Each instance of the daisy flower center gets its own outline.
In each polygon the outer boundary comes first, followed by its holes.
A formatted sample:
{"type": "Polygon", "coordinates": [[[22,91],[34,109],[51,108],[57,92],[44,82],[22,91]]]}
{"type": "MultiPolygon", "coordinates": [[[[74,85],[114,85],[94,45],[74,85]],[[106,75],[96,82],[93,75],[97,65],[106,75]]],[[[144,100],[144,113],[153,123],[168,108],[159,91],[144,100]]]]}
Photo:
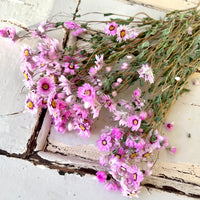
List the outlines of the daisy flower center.
{"type": "Polygon", "coordinates": [[[132,121],[133,125],[137,125],[138,124],[138,120],[136,119],[135,119],[132,121]]]}
{"type": "Polygon", "coordinates": [[[133,180],[136,181],[137,179],[137,173],[134,173],[133,176],[133,180]]]}
{"type": "Polygon", "coordinates": [[[56,108],[56,101],[54,100],[51,101],[51,106],[54,108],[56,108]]]}
{"type": "Polygon", "coordinates": [[[106,140],[102,140],[102,143],[104,146],[107,145],[107,141],[106,140]]]}
{"type": "Polygon", "coordinates": [[[27,105],[29,109],[33,109],[34,105],[32,101],[30,99],[27,104],[27,105]]]}
{"type": "Polygon", "coordinates": [[[143,157],[146,158],[150,156],[151,154],[152,153],[148,153],[148,152],[144,154],[143,157]]]}
{"type": "Polygon", "coordinates": [[[6,31],[7,35],[10,35],[10,31],[8,30],[6,31]]]}
{"type": "Polygon", "coordinates": [[[88,96],[92,95],[91,94],[91,91],[89,90],[85,90],[84,94],[88,96]]]}
{"type": "Polygon", "coordinates": [[[167,125],[168,128],[171,128],[172,126],[169,122],[167,125]]]}
{"type": "Polygon", "coordinates": [[[136,157],[136,153],[132,153],[130,156],[131,159],[132,157],[132,159],[136,157]]]}
{"type": "Polygon", "coordinates": [[[106,104],[109,106],[111,106],[111,102],[108,100],[106,100],[106,104]]]}
{"type": "Polygon", "coordinates": [[[69,69],[74,69],[74,65],[70,64],[69,67],[69,69]]]}
{"type": "Polygon", "coordinates": [[[126,34],[125,30],[121,30],[123,31],[120,31],[120,36],[123,38],[126,34]]]}
{"type": "Polygon", "coordinates": [[[81,130],[85,131],[86,129],[84,125],[80,124],[79,126],[81,129],[81,130]]]}
{"type": "Polygon", "coordinates": [[[119,159],[121,159],[121,155],[117,154],[116,153],[116,157],[119,159]]]}
{"type": "Polygon", "coordinates": [[[42,87],[44,90],[48,90],[49,89],[49,85],[47,83],[43,83],[45,84],[42,84],[42,87]]]}
{"type": "Polygon", "coordinates": [[[29,80],[28,76],[26,72],[24,72],[24,77],[27,79],[25,80],[29,80]]]}
{"type": "Polygon", "coordinates": [[[46,64],[43,63],[41,63],[41,67],[42,67],[46,64]]]}
{"type": "Polygon", "coordinates": [[[46,105],[47,104],[47,100],[42,100],[42,104],[46,105]]]}
{"type": "Polygon", "coordinates": [[[126,168],[122,166],[119,168],[123,171],[126,171],[126,168]]]}
{"type": "Polygon", "coordinates": [[[115,28],[112,24],[109,28],[110,31],[113,31],[115,28]]]}
{"type": "Polygon", "coordinates": [[[127,196],[131,197],[135,196],[135,193],[134,192],[130,194],[127,196]]]}
{"type": "Polygon", "coordinates": [[[25,56],[29,56],[29,51],[26,49],[24,52],[25,56]]]}

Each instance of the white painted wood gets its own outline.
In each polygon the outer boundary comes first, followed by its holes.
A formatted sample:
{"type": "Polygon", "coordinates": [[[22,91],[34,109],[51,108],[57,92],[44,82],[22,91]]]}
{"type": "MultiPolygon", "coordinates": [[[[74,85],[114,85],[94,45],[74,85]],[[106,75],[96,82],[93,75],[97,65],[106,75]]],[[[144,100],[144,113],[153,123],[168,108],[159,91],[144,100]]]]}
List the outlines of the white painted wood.
{"type": "MultiPolygon", "coordinates": [[[[32,133],[37,121],[37,116],[33,117],[30,113],[20,113],[20,114],[3,117],[1,116],[3,115],[23,111],[24,109],[24,102],[27,94],[27,90],[23,88],[23,75],[21,72],[20,67],[22,63],[21,53],[23,44],[28,44],[34,47],[35,42],[28,40],[23,40],[13,45],[13,43],[4,38],[0,38],[0,77],[0,138],[1,136],[0,144],[0,148],[11,153],[24,153],[26,149],[26,145],[32,133]]],[[[47,2],[43,0],[44,1],[35,0],[31,2],[24,3],[24,1],[8,1],[0,0],[0,20],[10,20],[23,25],[29,27],[47,20],[71,20],[76,8],[78,0],[68,1],[61,0],[57,1],[51,0],[47,2]],[[57,17],[53,17],[56,13],[57,17]]],[[[58,38],[62,41],[64,31],[58,33],[54,33],[54,36],[58,38]]],[[[11,24],[5,23],[0,23],[0,27],[11,26],[11,24]]],[[[17,27],[18,32],[23,30],[17,27]]]]}
{"type": "Polygon", "coordinates": [[[150,7],[159,9],[164,10],[169,10],[167,11],[174,10],[180,10],[192,8],[196,6],[199,2],[199,0],[152,0],[120,0],[122,1],[131,4],[139,3],[140,4],[145,5],[150,7]]]}
{"type": "MultiPolygon", "coordinates": [[[[79,200],[89,200],[87,199],[103,200],[101,199],[108,200],[112,199],[119,200],[126,200],[127,198],[121,196],[118,192],[106,191],[103,184],[98,183],[95,177],[88,175],[81,177],[77,175],[73,174],[66,174],[63,176],[57,174],[59,173],[55,170],[51,170],[43,166],[35,166],[29,162],[23,160],[17,159],[11,159],[0,155],[0,169],[1,175],[0,186],[1,190],[0,195],[0,199],[11,200],[17,200],[15,199],[23,200],[27,199],[32,200],[56,200],[60,199],[79,200]]],[[[140,193],[140,200],[155,200],[159,199],[166,200],[195,200],[195,199],[170,193],[164,192],[158,190],[152,189],[147,190],[144,187],[140,193]]]]}

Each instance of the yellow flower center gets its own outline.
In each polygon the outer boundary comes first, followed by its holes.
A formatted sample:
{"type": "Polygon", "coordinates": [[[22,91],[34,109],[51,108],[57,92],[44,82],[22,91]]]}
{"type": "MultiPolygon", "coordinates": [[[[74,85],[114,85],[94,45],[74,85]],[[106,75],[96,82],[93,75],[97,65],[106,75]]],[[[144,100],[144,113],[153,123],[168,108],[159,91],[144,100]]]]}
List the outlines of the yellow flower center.
{"type": "Polygon", "coordinates": [[[121,166],[121,168],[120,168],[122,171],[126,171],[126,168],[125,168],[121,166]]]}
{"type": "Polygon", "coordinates": [[[111,104],[110,100],[106,100],[106,104],[109,106],[111,106],[111,104]]]}
{"type": "Polygon", "coordinates": [[[119,159],[121,159],[121,155],[117,154],[116,153],[116,157],[119,159]]]}
{"type": "Polygon", "coordinates": [[[46,83],[45,82],[42,86],[42,87],[44,90],[48,90],[49,89],[49,85],[46,83]]]}
{"type": "Polygon", "coordinates": [[[135,195],[134,191],[133,193],[129,194],[129,197],[133,197],[135,195]]]}
{"type": "Polygon", "coordinates": [[[91,91],[90,90],[86,90],[84,93],[85,95],[90,96],[91,95],[91,91]]]}
{"type": "Polygon", "coordinates": [[[35,106],[34,105],[32,101],[30,99],[27,104],[28,108],[31,109],[35,106]]]}
{"type": "Polygon", "coordinates": [[[74,69],[74,65],[72,64],[70,64],[69,67],[69,69],[74,69]]]}
{"type": "Polygon", "coordinates": [[[148,153],[148,152],[144,154],[143,157],[145,157],[145,158],[150,156],[151,154],[152,153],[148,153]]]}
{"type": "Polygon", "coordinates": [[[86,129],[84,125],[80,124],[79,126],[81,129],[81,130],[85,131],[86,129]]]}
{"type": "Polygon", "coordinates": [[[138,120],[134,119],[133,121],[133,125],[137,125],[138,124],[138,120]]]}
{"type": "Polygon", "coordinates": [[[135,158],[137,156],[136,153],[132,153],[130,156],[131,159],[135,158]]]}
{"type": "Polygon", "coordinates": [[[41,63],[41,67],[42,67],[46,64],[43,63],[41,63]]]}
{"type": "Polygon", "coordinates": [[[47,104],[47,100],[42,100],[42,104],[47,104]]]}
{"type": "Polygon", "coordinates": [[[28,75],[26,72],[24,72],[24,77],[27,79],[25,80],[29,80],[28,75]]]}
{"type": "Polygon", "coordinates": [[[29,51],[27,50],[24,51],[25,56],[29,56],[29,51]]]}
{"type": "Polygon", "coordinates": [[[120,32],[120,36],[123,38],[126,34],[125,30],[123,30],[120,32]]]}
{"type": "Polygon", "coordinates": [[[56,101],[54,100],[51,101],[51,106],[54,108],[56,108],[56,101]]]}
{"type": "Polygon", "coordinates": [[[110,31],[113,31],[115,28],[112,24],[109,28],[110,31]]]}
{"type": "Polygon", "coordinates": [[[136,181],[137,179],[137,173],[134,173],[133,176],[133,180],[136,181]]]}
{"type": "Polygon", "coordinates": [[[103,145],[106,145],[107,143],[106,139],[105,141],[104,139],[102,142],[103,145]]]}

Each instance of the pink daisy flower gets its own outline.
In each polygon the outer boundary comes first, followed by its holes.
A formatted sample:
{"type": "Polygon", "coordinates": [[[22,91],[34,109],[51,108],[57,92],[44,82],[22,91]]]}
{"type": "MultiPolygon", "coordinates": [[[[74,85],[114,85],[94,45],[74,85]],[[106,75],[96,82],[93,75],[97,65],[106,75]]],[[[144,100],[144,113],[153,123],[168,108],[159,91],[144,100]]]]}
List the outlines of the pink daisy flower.
{"type": "Polygon", "coordinates": [[[76,37],[80,35],[85,32],[86,32],[86,29],[84,28],[80,28],[76,29],[73,33],[74,36],[76,37]]]}
{"type": "Polygon", "coordinates": [[[175,154],[177,151],[178,150],[174,147],[172,147],[169,149],[172,154],[175,154]]]}
{"type": "Polygon", "coordinates": [[[97,179],[98,179],[100,183],[104,183],[105,182],[107,177],[106,173],[102,171],[99,171],[95,174],[97,175],[97,179]]]}
{"type": "Polygon", "coordinates": [[[7,38],[9,38],[13,40],[13,42],[16,38],[16,32],[14,27],[5,27],[4,29],[0,30],[0,36],[7,38]]]}
{"type": "Polygon", "coordinates": [[[71,73],[69,74],[73,75],[75,74],[75,70],[79,67],[78,66],[77,64],[70,63],[66,63],[63,65],[65,69],[63,70],[67,73],[71,73]]]}
{"type": "Polygon", "coordinates": [[[111,137],[105,134],[103,134],[100,136],[100,140],[97,141],[97,145],[100,151],[108,152],[112,146],[111,137]]]}
{"type": "Polygon", "coordinates": [[[170,131],[173,129],[173,122],[169,122],[165,123],[165,128],[170,131]]]}
{"type": "Polygon", "coordinates": [[[65,76],[61,75],[59,79],[60,82],[59,87],[60,85],[63,89],[63,91],[67,94],[65,95],[70,95],[72,93],[71,90],[70,82],[65,76]]]}
{"type": "Polygon", "coordinates": [[[112,181],[108,182],[105,186],[106,190],[110,190],[117,191],[119,188],[118,184],[115,184],[118,182],[110,182],[112,181]]]}
{"type": "Polygon", "coordinates": [[[128,27],[124,25],[120,25],[117,29],[117,41],[122,42],[120,41],[125,41],[130,38],[130,35],[128,27]]]}
{"type": "Polygon", "coordinates": [[[25,107],[34,114],[38,113],[37,112],[37,108],[38,108],[37,104],[37,100],[35,95],[33,93],[29,93],[25,102],[25,107]]]}
{"type": "Polygon", "coordinates": [[[55,91],[56,87],[55,86],[54,80],[52,78],[48,77],[42,77],[38,82],[37,86],[37,90],[38,94],[41,94],[43,96],[47,96],[51,93],[55,91]]]}
{"type": "Polygon", "coordinates": [[[116,105],[112,100],[109,95],[103,95],[102,97],[102,101],[107,109],[108,107],[109,109],[109,111],[112,112],[116,110],[116,105]]]}
{"type": "Polygon", "coordinates": [[[117,29],[118,25],[114,22],[110,23],[109,23],[105,26],[104,31],[107,35],[111,35],[115,36],[117,33],[117,29]]]}
{"type": "Polygon", "coordinates": [[[103,54],[101,55],[97,56],[99,55],[95,55],[95,59],[96,59],[95,63],[97,67],[98,72],[102,67],[104,64],[103,57],[105,56],[103,54]]]}
{"type": "Polygon", "coordinates": [[[141,111],[140,113],[140,117],[143,121],[144,120],[147,118],[147,113],[145,111],[141,111]]]}
{"type": "Polygon", "coordinates": [[[135,97],[139,98],[141,95],[141,91],[139,87],[138,89],[136,89],[133,93],[135,97]]]}
{"type": "Polygon", "coordinates": [[[76,121],[76,127],[75,125],[76,129],[80,130],[79,131],[79,135],[87,138],[90,137],[91,133],[90,130],[91,132],[91,128],[92,120],[88,118],[80,118],[82,119],[78,119],[77,123],[76,121]]]}
{"type": "Polygon", "coordinates": [[[121,69],[125,70],[126,69],[129,67],[128,63],[122,63],[121,69]]]}
{"type": "Polygon", "coordinates": [[[128,127],[130,127],[132,131],[137,131],[140,127],[141,123],[141,119],[136,115],[132,115],[132,116],[128,118],[128,122],[127,123],[128,127]]]}
{"type": "Polygon", "coordinates": [[[154,77],[153,72],[151,68],[148,64],[144,64],[146,65],[142,65],[142,67],[137,71],[139,74],[139,78],[143,78],[146,80],[144,81],[149,81],[151,84],[154,83],[154,77]]]}
{"type": "Polygon", "coordinates": [[[134,187],[138,188],[137,187],[141,184],[140,183],[144,178],[143,174],[140,170],[139,168],[138,170],[136,165],[133,165],[133,170],[134,168],[133,172],[134,171],[131,175],[131,179],[133,182],[134,187]]]}
{"type": "Polygon", "coordinates": [[[111,132],[112,136],[117,140],[119,140],[122,136],[123,135],[122,131],[118,128],[114,127],[111,132]]]}
{"type": "Polygon", "coordinates": [[[86,83],[83,85],[84,86],[79,87],[77,93],[78,97],[82,99],[84,101],[89,101],[89,102],[94,100],[95,96],[95,90],[90,84],[86,83]]]}
{"type": "Polygon", "coordinates": [[[70,21],[68,21],[64,23],[68,29],[76,29],[80,28],[80,24],[79,26],[77,23],[70,21]]]}
{"type": "Polygon", "coordinates": [[[134,39],[140,34],[136,31],[137,30],[133,28],[131,31],[130,36],[130,38],[134,39]]]}

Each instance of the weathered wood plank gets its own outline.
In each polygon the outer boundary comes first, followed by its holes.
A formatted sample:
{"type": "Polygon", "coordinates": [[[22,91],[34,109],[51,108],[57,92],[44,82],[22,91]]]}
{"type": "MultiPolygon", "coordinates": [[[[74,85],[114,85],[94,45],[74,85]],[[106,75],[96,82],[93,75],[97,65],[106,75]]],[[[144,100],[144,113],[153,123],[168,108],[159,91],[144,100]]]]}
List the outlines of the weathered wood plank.
{"type": "Polygon", "coordinates": [[[182,10],[192,8],[196,6],[199,2],[199,0],[152,0],[121,0],[119,1],[125,2],[129,4],[134,5],[135,3],[139,4],[156,9],[165,10],[165,11],[178,10],[182,10]]]}

